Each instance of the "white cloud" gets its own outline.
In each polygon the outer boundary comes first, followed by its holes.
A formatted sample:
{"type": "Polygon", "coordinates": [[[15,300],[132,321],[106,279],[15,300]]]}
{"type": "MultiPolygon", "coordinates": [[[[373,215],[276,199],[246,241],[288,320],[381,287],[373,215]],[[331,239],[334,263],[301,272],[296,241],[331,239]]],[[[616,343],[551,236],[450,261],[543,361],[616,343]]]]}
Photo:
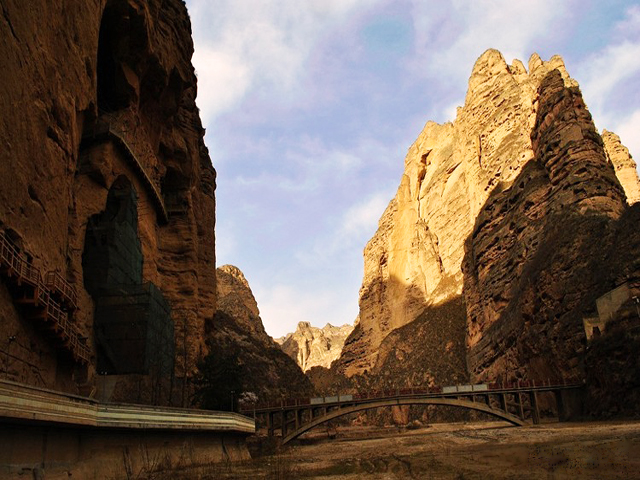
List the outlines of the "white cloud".
{"type": "Polygon", "coordinates": [[[303,286],[293,286],[285,284],[266,285],[252,285],[254,296],[258,299],[261,319],[268,333],[275,338],[279,337],[294,331],[299,321],[309,321],[312,325],[321,327],[328,323],[335,325],[353,322],[357,314],[357,291],[351,303],[348,295],[343,292],[333,290],[330,285],[324,290],[317,288],[310,291],[303,286]]]}
{"type": "Polygon", "coordinates": [[[613,125],[612,130],[620,136],[622,144],[628,148],[636,163],[640,171],[640,109],[638,109],[629,116],[622,119],[615,125],[613,125]]]}
{"type": "Polygon", "coordinates": [[[276,93],[284,98],[300,93],[300,81],[303,75],[305,62],[321,37],[342,22],[356,9],[371,6],[373,2],[365,0],[279,0],[243,1],[221,0],[189,0],[187,3],[194,28],[195,54],[193,60],[198,76],[199,85],[197,102],[207,123],[212,121],[219,115],[238,105],[248,92],[257,89],[276,93]]]}
{"type": "Polygon", "coordinates": [[[336,227],[327,234],[315,239],[311,248],[296,252],[295,257],[301,264],[308,268],[320,268],[327,265],[339,266],[344,264],[345,257],[353,255],[357,251],[361,252],[365,245],[377,230],[378,221],[384,212],[389,202],[393,197],[393,188],[390,181],[385,189],[378,186],[378,191],[362,201],[351,206],[337,220],[336,227]]]}
{"type": "Polygon", "coordinates": [[[626,10],[624,19],[617,23],[613,29],[612,43],[585,59],[579,67],[578,72],[582,93],[599,129],[605,128],[619,134],[622,142],[630,151],[637,163],[640,152],[640,99],[637,85],[640,78],[640,6],[634,6],[626,10]],[[615,97],[625,99],[624,103],[615,105],[615,97]]]}
{"type": "Polygon", "coordinates": [[[626,10],[625,19],[618,23],[615,28],[614,31],[617,36],[623,39],[630,38],[638,38],[640,35],[640,6],[634,5],[626,10]]]}
{"type": "Polygon", "coordinates": [[[377,228],[378,222],[392,197],[387,190],[373,195],[368,199],[349,208],[342,218],[341,225],[336,237],[335,244],[338,245],[355,240],[359,241],[364,236],[371,237],[377,228]]]}
{"type": "Polygon", "coordinates": [[[581,82],[581,87],[589,101],[590,110],[600,111],[607,98],[620,83],[640,72],[640,42],[635,42],[624,41],[623,43],[608,46],[590,58],[582,70],[581,74],[585,80],[581,82]]]}
{"type": "Polygon", "coordinates": [[[425,71],[427,76],[441,80],[468,78],[470,66],[487,48],[494,48],[500,50],[509,64],[515,57],[525,61],[532,52],[528,50],[540,38],[547,38],[554,35],[553,24],[568,13],[570,4],[575,1],[537,0],[523,2],[510,0],[483,0],[479,1],[455,0],[448,2],[433,3],[413,0],[414,27],[416,32],[417,69],[425,71]]]}
{"type": "Polygon", "coordinates": [[[209,117],[214,116],[218,113],[230,109],[246,93],[251,83],[251,73],[246,65],[229,53],[215,50],[209,47],[197,45],[193,57],[193,62],[196,67],[196,73],[198,80],[198,88],[197,103],[203,115],[209,117]]]}

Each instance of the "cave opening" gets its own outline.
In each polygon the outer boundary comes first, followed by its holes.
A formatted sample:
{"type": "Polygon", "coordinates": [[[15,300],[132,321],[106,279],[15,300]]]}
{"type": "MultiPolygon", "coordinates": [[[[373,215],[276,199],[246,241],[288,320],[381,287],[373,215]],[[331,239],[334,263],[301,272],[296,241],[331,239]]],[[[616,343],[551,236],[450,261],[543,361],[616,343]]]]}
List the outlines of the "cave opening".
{"type": "Polygon", "coordinates": [[[190,184],[189,178],[173,167],[169,166],[162,180],[162,193],[167,210],[170,215],[175,215],[186,214],[189,208],[188,192],[190,184]]]}
{"type": "Polygon", "coordinates": [[[127,107],[131,99],[131,94],[123,68],[123,47],[125,47],[128,36],[126,30],[126,13],[114,5],[110,5],[105,8],[100,26],[97,59],[97,95],[99,112],[113,112],[127,107]]]}

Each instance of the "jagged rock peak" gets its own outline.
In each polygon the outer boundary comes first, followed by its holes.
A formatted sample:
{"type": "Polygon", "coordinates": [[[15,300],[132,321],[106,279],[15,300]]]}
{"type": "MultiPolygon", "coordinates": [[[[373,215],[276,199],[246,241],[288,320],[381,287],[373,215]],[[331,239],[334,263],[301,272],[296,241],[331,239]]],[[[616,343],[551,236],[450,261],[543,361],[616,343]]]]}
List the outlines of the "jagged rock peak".
{"type": "Polygon", "coordinates": [[[303,371],[307,371],[313,367],[318,366],[330,368],[332,362],[339,357],[346,339],[353,329],[352,325],[334,326],[328,323],[322,328],[313,327],[308,321],[300,321],[295,331],[277,340],[285,353],[295,360],[303,371]]]}
{"type": "MultiPolygon", "coordinates": [[[[455,121],[441,125],[429,120],[407,153],[404,170],[397,192],[380,219],[377,232],[365,247],[363,284],[360,290],[360,321],[346,342],[341,358],[337,363],[338,370],[348,377],[381,369],[381,346],[389,334],[423,316],[423,312],[457,301],[463,294],[462,264],[465,240],[472,234],[476,219],[489,198],[512,187],[526,165],[536,163],[546,169],[549,177],[561,182],[568,171],[580,197],[578,210],[602,207],[615,218],[621,212],[613,173],[602,170],[607,163],[599,139],[575,81],[570,77],[560,55],[544,62],[537,53],[530,57],[528,73],[521,61],[514,60],[510,67],[499,51],[491,49],[480,55],[473,68],[464,105],[458,109],[455,121]],[[581,193],[582,184],[594,171],[604,195],[588,195],[581,193]],[[557,152],[550,148],[537,159],[535,151],[544,152],[540,146],[552,143],[555,134],[561,137],[565,150],[557,152]],[[562,118],[562,112],[580,121],[571,123],[562,118]],[[572,142],[580,145],[581,151],[573,151],[572,142]],[[558,95],[557,102],[549,100],[548,95],[558,95]],[[588,159],[588,165],[580,165],[580,158],[588,159]],[[557,110],[547,110],[548,105],[557,105],[557,110]],[[538,146],[532,143],[533,130],[538,146]],[[547,115],[538,113],[543,107],[547,115]]],[[[449,325],[450,332],[460,332],[458,323],[467,321],[463,314],[449,325]]],[[[571,189],[557,189],[559,195],[571,196],[571,189]]],[[[458,336],[454,348],[462,348],[458,336]]]]}
{"type": "Polygon", "coordinates": [[[246,287],[250,288],[247,280],[243,273],[238,267],[228,264],[218,267],[219,271],[230,275],[237,280],[246,287]]]}
{"type": "Polygon", "coordinates": [[[216,269],[217,290],[219,298],[218,301],[218,309],[226,313],[244,325],[244,327],[261,337],[266,335],[262,322],[259,317],[259,311],[257,302],[245,277],[241,270],[234,266],[230,265],[224,265],[216,269]]]}
{"type": "Polygon", "coordinates": [[[244,275],[236,266],[225,265],[216,269],[217,278],[218,308],[210,327],[209,340],[212,350],[231,352],[235,355],[239,364],[243,365],[251,382],[250,388],[261,398],[278,398],[281,394],[296,395],[309,395],[312,388],[310,382],[292,359],[285,355],[276,343],[266,332],[259,314],[256,300],[244,275]]]}
{"type": "Polygon", "coordinates": [[[603,129],[602,136],[606,154],[613,165],[617,176],[625,192],[627,199],[627,203],[631,205],[640,201],[640,181],[638,177],[637,166],[628,150],[621,142],[619,136],[612,132],[603,129]]]}

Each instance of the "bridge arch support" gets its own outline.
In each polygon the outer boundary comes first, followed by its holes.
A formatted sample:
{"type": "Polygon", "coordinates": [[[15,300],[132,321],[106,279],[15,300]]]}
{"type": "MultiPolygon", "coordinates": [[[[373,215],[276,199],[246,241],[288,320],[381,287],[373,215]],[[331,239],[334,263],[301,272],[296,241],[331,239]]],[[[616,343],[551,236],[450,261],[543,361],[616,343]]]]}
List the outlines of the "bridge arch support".
{"type": "Polygon", "coordinates": [[[325,414],[314,418],[309,422],[301,425],[293,431],[283,436],[282,445],[291,441],[317,426],[329,421],[349,414],[376,408],[409,405],[435,405],[459,407],[482,412],[508,422],[516,426],[523,426],[527,423],[522,419],[510,413],[500,409],[494,408],[484,403],[469,400],[454,398],[417,398],[397,399],[398,398],[375,401],[370,403],[356,404],[329,411],[325,414]]]}

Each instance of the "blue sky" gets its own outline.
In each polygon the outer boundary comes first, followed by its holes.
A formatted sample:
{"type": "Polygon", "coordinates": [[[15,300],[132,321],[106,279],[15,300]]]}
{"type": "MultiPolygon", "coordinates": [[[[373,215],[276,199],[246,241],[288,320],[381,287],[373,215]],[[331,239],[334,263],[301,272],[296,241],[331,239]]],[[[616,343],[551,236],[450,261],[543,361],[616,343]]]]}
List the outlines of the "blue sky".
{"type": "Polygon", "coordinates": [[[195,45],[194,63],[199,81],[197,102],[207,132],[205,140],[218,173],[216,243],[218,265],[234,264],[244,272],[258,302],[265,328],[274,338],[294,330],[298,321],[309,321],[314,325],[353,323],[358,311],[358,295],[363,273],[362,251],[399,184],[406,152],[429,119],[441,122],[454,120],[456,106],[462,105],[473,62],[488,48],[498,48],[509,63],[516,57],[526,63],[534,51],[547,61],[554,54],[562,54],[570,74],[578,81],[598,128],[616,131],[637,160],[640,152],[640,3],[627,1],[555,0],[445,0],[187,0],[195,45]]]}

